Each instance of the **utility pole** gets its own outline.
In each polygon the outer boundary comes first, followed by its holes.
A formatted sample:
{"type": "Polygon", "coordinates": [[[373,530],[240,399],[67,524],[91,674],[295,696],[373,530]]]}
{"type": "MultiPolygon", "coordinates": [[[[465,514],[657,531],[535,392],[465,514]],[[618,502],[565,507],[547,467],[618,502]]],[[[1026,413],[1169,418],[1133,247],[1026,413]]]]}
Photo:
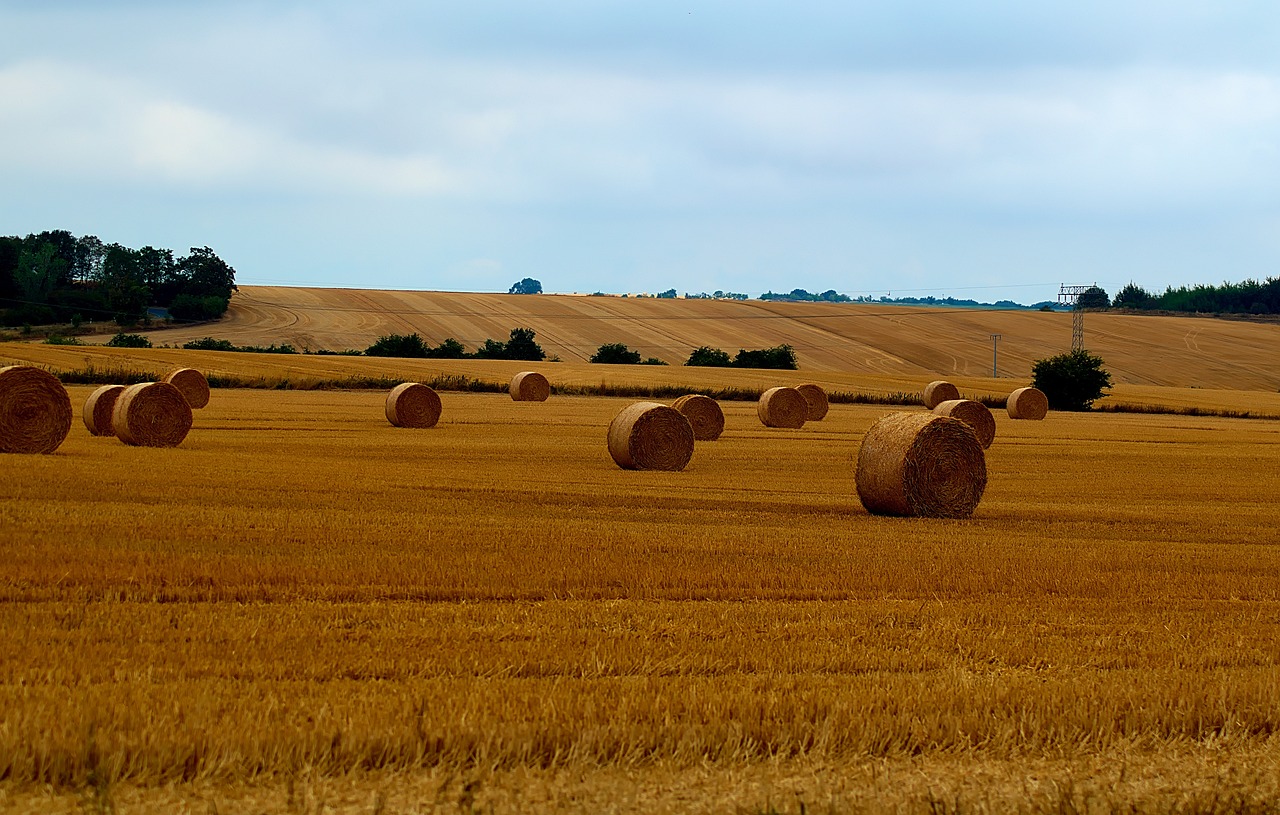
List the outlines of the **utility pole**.
{"type": "Polygon", "coordinates": [[[993,378],[998,378],[998,343],[1002,336],[1001,334],[992,334],[990,335],[993,342],[993,378]]]}
{"type": "Polygon", "coordinates": [[[1084,312],[1079,302],[1080,296],[1097,284],[1091,286],[1077,285],[1061,285],[1058,297],[1060,303],[1071,305],[1073,310],[1072,343],[1072,351],[1083,350],[1083,320],[1084,312]]]}

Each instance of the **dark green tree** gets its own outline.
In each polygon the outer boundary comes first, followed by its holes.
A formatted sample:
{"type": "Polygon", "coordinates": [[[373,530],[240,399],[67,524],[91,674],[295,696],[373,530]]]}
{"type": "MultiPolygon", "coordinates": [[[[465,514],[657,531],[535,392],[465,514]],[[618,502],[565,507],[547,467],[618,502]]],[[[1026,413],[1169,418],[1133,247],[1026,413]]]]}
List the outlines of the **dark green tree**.
{"type": "Polygon", "coordinates": [[[450,337],[444,340],[437,346],[429,350],[428,357],[443,359],[460,359],[466,357],[466,351],[462,343],[454,338],[450,337]]]}
{"type": "Polygon", "coordinates": [[[613,364],[641,364],[641,354],[637,351],[632,350],[622,343],[610,343],[599,346],[598,350],[590,359],[590,363],[613,364]]]}
{"type": "Polygon", "coordinates": [[[1032,384],[1046,395],[1050,407],[1056,410],[1075,411],[1085,411],[1090,409],[1094,401],[1103,397],[1111,386],[1111,376],[1104,368],[1104,360],[1081,349],[1035,361],[1032,368],[1032,384]]]}
{"type": "Polygon", "coordinates": [[[115,313],[116,322],[121,325],[131,325],[142,319],[151,300],[151,292],[142,281],[139,253],[118,244],[112,244],[107,249],[104,257],[100,285],[109,308],[115,313]]]}
{"type": "Polygon", "coordinates": [[[20,294],[30,304],[46,304],[60,277],[64,274],[66,264],[62,259],[56,256],[57,248],[54,243],[43,243],[32,245],[29,240],[19,253],[17,267],[14,273],[14,279],[20,294]]]}
{"type": "Polygon", "coordinates": [[[508,294],[543,294],[542,284],[538,280],[526,277],[512,285],[509,290],[508,294]]]}
{"type": "Polygon", "coordinates": [[[380,337],[370,346],[365,351],[365,355],[379,357],[426,358],[430,355],[428,347],[420,335],[415,333],[408,335],[392,334],[380,337]]]}
{"type": "Polygon", "coordinates": [[[1150,309],[1156,307],[1156,299],[1144,289],[1131,281],[1119,291],[1112,302],[1113,306],[1117,308],[1140,309],[1150,309]]]}
{"type": "Polygon", "coordinates": [[[798,362],[794,350],[791,346],[785,344],[771,348],[758,350],[740,350],[733,361],[734,367],[794,370],[798,369],[798,362]]]}
{"type": "Polygon", "coordinates": [[[677,299],[677,293],[676,289],[672,288],[657,294],[656,297],[660,299],[677,299]]]}
{"type": "Polygon", "coordinates": [[[546,355],[542,348],[535,341],[535,332],[528,328],[516,328],[511,330],[509,339],[505,346],[506,354],[505,358],[515,360],[540,361],[545,359],[546,355]]]}
{"type": "Polygon", "coordinates": [[[729,354],[721,349],[702,346],[695,349],[690,355],[685,364],[686,366],[707,367],[729,367],[733,364],[729,354]]]}
{"type": "Polygon", "coordinates": [[[1088,308],[1105,309],[1110,307],[1111,303],[1106,291],[1099,287],[1095,286],[1091,286],[1082,293],[1079,297],[1077,303],[1080,308],[1088,308]]]}

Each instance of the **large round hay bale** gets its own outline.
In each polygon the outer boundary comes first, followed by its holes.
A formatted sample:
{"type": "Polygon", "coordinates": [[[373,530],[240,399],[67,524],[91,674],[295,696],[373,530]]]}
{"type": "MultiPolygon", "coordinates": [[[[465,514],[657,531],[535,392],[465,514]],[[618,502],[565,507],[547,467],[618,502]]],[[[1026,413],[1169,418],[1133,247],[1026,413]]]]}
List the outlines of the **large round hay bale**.
{"type": "Polygon", "coordinates": [[[385,414],[389,422],[395,427],[428,428],[435,426],[442,412],[442,403],[437,393],[431,387],[415,382],[405,382],[392,389],[387,397],[385,405],[385,414]]]}
{"type": "Polygon", "coordinates": [[[122,385],[103,385],[92,392],[86,401],[82,410],[82,418],[86,427],[92,436],[114,436],[113,415],[115,403],[127,387],[122,385]]]}
{"type": "Polygon", "coordinates": [[[616,415],[609,427],[607,437],[609,452],[617,464],[625,469],[680,471],[687,465],[693,453],[695,437],[692,425],[682,413],[674,408],[654,402],[638,402],[625,408],[616,415]]]}
{"type": "Polygon", "coordinates": [[[133,446],[176,447],[184,440],[192,425],[193,417],[191,406],[176,386],[166,382],[152,382],[129,386],[119,395],[114,406],[112,423],[116,435],[126,444],[133,446]]]}
{"type": "Polygon", "coordinates": [[[529,371],[516,374],[510,383],[509,390],[511,397],[514,401],[530,401],[539,402],[546,401],[550,394],[550,385],[545,376],[538,372],[529,371]]]}
{"type": "Polygon", "coordinates": [[[829,410],[829,401],[825,390],[816,384],[806,383],[796,387],[808,404],[807,421],[820,421],[825,418],[829,410]]]}
{"type": "Polygon", "coordinates": [[[972,428],[960,420],[931,413],[904,412],[891,414],[878,420],[864,436],[856,464],[856,487],[861,502],[870,513],[881,515],[957,518],[969,517],[978,504],[986,486],[987,476],[983,448],[972,428]]]}
{"type": "Polygon", "coordinates": [[[767,427],[796,429],[802,427],[807,420],[809,412],[809,403],[796,387],[772,387],[762,394],[757,405],[757,413],[762,423],[767,427]]]}
{"type": "Polygon", "coordinates": [[[940,380],[929,383],[923,391],[923,402],[925,407],[931,410],[944,401],[955,400],[961,398],[958,388],[950,382],[940,380]]]}
{"type": "Polygon", "coordinates": [[[725,422],[723,411],[715,399],[700,394],[688,394],[675,399],[671,407],[682,413],[692,426],[695,440],[702,441],[717,440],[723,431],[725,422]]]}
{"type": "Polygon", "coordinates": [[[210,388],[205,375],[196,369],[188,368],[180,368],[169,372],[162,381],[175,386],[192,409],[198,409],[206,407],[210,399],[210,388]]]}
{"type": "Polygon", "coordinates": [[[1047,414],[1048,408],[1047,396],[1037,388],[1031,387],[1023,387],[1015,390],[1010,394],[1006,403],[1006,409],[1010,418],[1016,419],[1043,420],[1047,414]]]}
{"type": "Polygon", "coordinates": [[[975,432],[979,441],[984,449],[989,448],[996,435],[996,425],[994,417],[989,409],[981,403],[974,400],[960,399],[943,401],[932,410],[935,414],[955,418],[968,424],[975,432]]]}
{"type": "Polygon", "coordinates": [[[60,381],[53,375],[39,368],[18,365],[0,368],[0,453],[52,453],[61,445],[69,433],[73,414],[69,395],[60,381]]]}

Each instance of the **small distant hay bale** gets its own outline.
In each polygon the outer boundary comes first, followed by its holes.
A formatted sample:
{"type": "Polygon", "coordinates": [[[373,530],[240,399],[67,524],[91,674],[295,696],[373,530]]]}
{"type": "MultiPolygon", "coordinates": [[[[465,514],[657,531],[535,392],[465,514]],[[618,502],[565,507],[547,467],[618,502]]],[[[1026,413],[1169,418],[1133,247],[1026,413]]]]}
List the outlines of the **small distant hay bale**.
{"type": "Polygon", "coordinates": [[[0,368],[0,453],[53,453],[63,442],[69,433],[73,414],[69,395],[60,381],[53,375],[37,367],[20,365],[0,368]]]}
{"type": "Polygon", "coordinates": [[[545,376],[537,372],[529,371],[516,374],[510,383],[509,390],[511,397],[514,401],[528,401],[539,402],[546,401],[550,394],[550,385],[545,376]]]}
{"type": "Polygon", "coordinates": [[[809,403],[801,392],[795,388],[782,386],[768,389],[761,396],[757,405],[757,413],[762,423],[767,427],[795,429],[803,427],[809,415],[809,403]]]}
{"type": "Polygon", "coordinates": [[[609,452],[617,464],[624,469],[644,470],[682,471],[692,457],[695,439],[693,427],[684,414],[672,407],[653,402],[638,402],[625,408],[616,415],[609,426],[607,438],[609,452]]]}
{"type": "Polygon", "coordinates": [[[987,477],[983,448],[972,428],[958,419],[931,413],[904,412],[891,414],[877,421],[864,436],[856,464],[856,488],[862,504],[871,514],[915,517],[968,518],[977,506],[985,489],[987,477]]]}
{"type": "Polygon", "coordinates": [[[806,383],[796,387],[808,404],[807,421],[820,421],[825,418],[829,410],[829,401],[825,390],[816,384],[806,383]]]}
{"type": "Polygon", "coordinates": [[[192,407],[176,386],[166,382],[152,382],[128,386],[116,399],[112,420],[115,435],[128,446],[176,447],[185,439],[193,423],[192,407]]]}
{"type": "Polygon", "coordinates": [[[204,408],[210,401],[210,388],[205,375],[196,369],[188,368],[179,368],[170,372],[164,377],[163,381],[174,386],[186,400],[190,407],[194,409],[204,408]]]}
{"type": "Polygon", "coordinates": [[[392,389],[388,395],[385,405],[385,414],[389,422],[395,427],[420,428],[429,428],[436,425],[442,412],[442,404],[439,396],[433,389],[426,385],[414,382],[405,382],[392,389]]]}
{"type": "Polygon", "coordinates": [[[1047,396],[1037,388],[1031,387],[1025,387],[1014,390],[1007,398],[1006,409],[1009,417],[1014,419],[1043,420],[1047,414],[1048,408],[1047,396]]]}
{"type": "Polygon", "coordinates": [[[958,388],[948,381],[939,380],[929,383],[925,388],[923,394],[923,400],[925,407],[931,410],[943,402],[961,398],[958,388]]]}
{"type": "Polygon", "coordinates": [[[82,418],[87,429],[94,436],[114,436],[113,413],[116,402],[127,387],[122,385],[104,385],[93,391],[87,399],[82,410],[82,418]]]}
{"type": "Polygon", "coordinates": [[[696,441],[708,441],[718,439],[723,432],[725,421],[723,412],[717,401],[702,394],[688,394],[675,399],[671,407],[683,414],[692,427],[696,441]]]}
{"type": "Polygon", "coordinates": [[[933,412],[938,415],[947,416],[963,421],[973,429],[984,449],[989,448],[996,436],[996,425],[994,417],[989,409],[981,403],[974,400],[959,399],[945,401],[933,408],[933,412]]]}

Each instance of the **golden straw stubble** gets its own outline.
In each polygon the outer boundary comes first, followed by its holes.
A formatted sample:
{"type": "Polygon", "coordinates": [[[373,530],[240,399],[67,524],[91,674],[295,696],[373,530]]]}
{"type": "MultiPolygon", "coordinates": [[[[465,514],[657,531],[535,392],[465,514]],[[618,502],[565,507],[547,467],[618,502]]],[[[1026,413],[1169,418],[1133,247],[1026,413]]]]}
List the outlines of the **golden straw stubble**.
{"type": "Polygon", "coordinates": [[[923,402],[925,407],[931,410],[944,401],[960,399],[960,394],[958,389],[955,385],[947,381],[939,380],[928,383],[923,392],[923,402]]]}
{"type": "Polygon", "coordinates": [[[0,453],[52,453],[59,447],[69,434],[73,413],[69,396],[64,386],[55,376],[39,368],[19,365],[0,368],[0,453]]]}
{"type": "Polygon", "coordinates": [[[420,428],[429,428],[436,425],[442,412],[442,404],[439,396],[433,389],[426,385],[414,382],[407,382],[396,386],[388,395],[385,405],[385,415],[389,422],[395,427],[420,428]]]}
{"type": "Polygon", "coordinates": [[[692,457],[695,439],[692,424],[681,412],[672,407],[653,402],[639,402],[626,407],[615,416],[608,429],[607,442],[610,455],[621,468],[632,470],[648,470],[681,471],[692,457]]]}
{"type": "Polygon", "coordinates": [[[725,421],[723,412],[716,400],[702,394],[688,394],[675,399],[670,406],[686,416],[692,427],[696,441],[708,441],[718,439],[723,432],[725,421]]]}
{"type": "Polygon", "coordinates": [[[932,410],[936,414],[961,420],[973,428],[984,449],[990,447],[996,435],[996,423],[991,411],[983,404],[974,400],[960,399],[943,401],[932,410]]]}
{"type": "Polygon", "coordinates": [[[809,416],[809,403],[797,388],[783,386],[768,389],[761,396],[757,405],[758,417],[766,427],[796,429],[803,427],[809,416]]]}
{"type": "Polygon", "coordinates": [[[154,447],[176,447],[185,439],[193,423],[192,409],[180,391],[174,386],[165,382],[153,382],[128,386],[118,397],[114,407],[112,421],[116,436],[127,445],[154,447]]]}
{"type": "Polygon", "coordinates": [[[509,392],[513,401],[532,401],[539,402],[546,401],[550,393],[550,385],[545,376],[537,372],[528,371],[519,373],[514,376],[509,386],[509,392]]]}
{"type": "Polygon", "coordinates": [[[174,386],[180,392],[191,408],[198,409],[206,407],[210,399],[210,388],[205,375],[196,369],[188,368],[179,368],[170,372],[164,377],[163,381],[174,386]]]}
{"type": "Polygon", "coordinates": [[[796,388],[806,400],[808,407],[807,421],[820,421],[825,418],[829,410],[829,402],[827,394],[823,388],[815,384],[807,383],[796,386],[796,388]]]}
{"type": "Polygon", "coordinates": [[[1010,419],[1043,420],[1048,412],[1048,403],[1047,396],[1037,388],[1031,387],[1025,387],[1014,390],[1008,397],[1006,404],[1006,409],[1010,419]]]}
{"type": "Polygon", "coordinates": [[[872,514],[945,518],[968,518],[976,508],[985,489],[987,477],[983,448],[972,428],[960,420],[931,413],[903,412],[888,415],[877,421],[865,434],[858,454],[855,477],[858,495],[865,508],[872,514]]]}
{"type": "Polygon", "coordinates": [[[82,410],[82,418],[86,427],[92,436],[115,436],[113,421],[114,406],[119,397],[127,388],[123,385],[104,385],[94,390],[87,399],[82,410]]]}

